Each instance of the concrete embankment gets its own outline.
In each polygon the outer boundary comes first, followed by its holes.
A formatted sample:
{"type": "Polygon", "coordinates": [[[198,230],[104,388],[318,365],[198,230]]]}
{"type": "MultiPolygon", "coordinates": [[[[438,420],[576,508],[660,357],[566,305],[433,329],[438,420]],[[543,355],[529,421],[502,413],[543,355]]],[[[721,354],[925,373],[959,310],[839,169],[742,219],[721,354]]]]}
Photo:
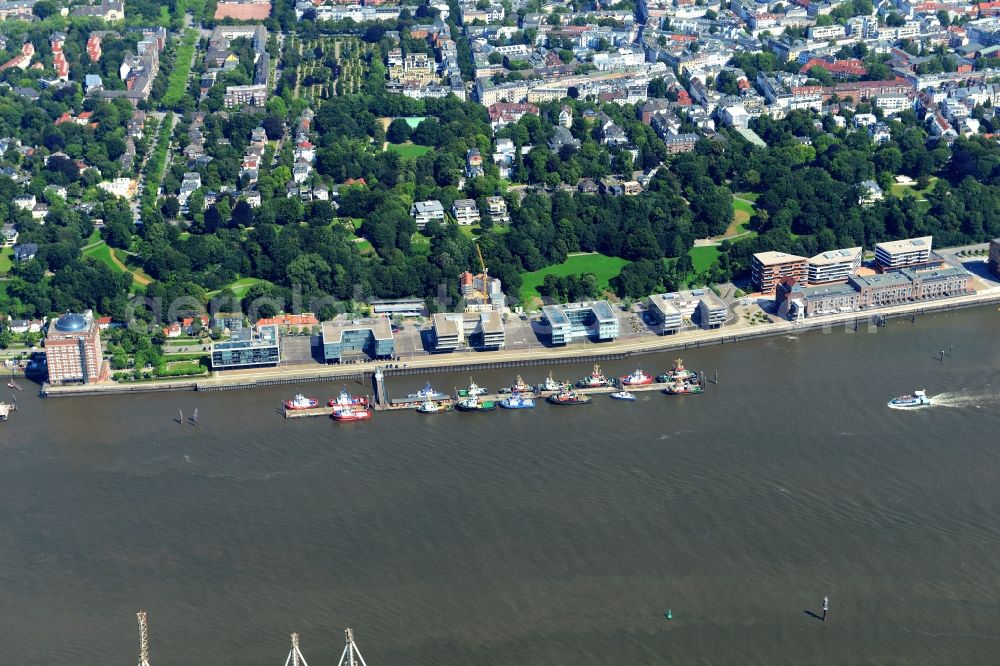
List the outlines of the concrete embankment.
{"type": "Polygon", "coordinates": [[[207,391],[251,389],[267,386],[323,381],[364,380],[380,365],[387,375],[420,374],[617,360],[643,354],[687,350],[709,346],[839,327],[856,331],[875,327],[877,318],[892,319],[1000,303],[1000,288],[973,295],[812,318],[797,322],[782,321],[754,326],[742,326],[725,329],[689,331],[669,336],[650,337],[597,344],[584,344],[561,348],[506,349],[496,352],[464,353],[418,356],[399,363],[371,362],[343,366],[309,364],[291,365],[248,371],[227,371],[206,379],[125,384],[114,383],[79,386],[45,386],[43,393],[49,397],[192,390],[207,391]]]}

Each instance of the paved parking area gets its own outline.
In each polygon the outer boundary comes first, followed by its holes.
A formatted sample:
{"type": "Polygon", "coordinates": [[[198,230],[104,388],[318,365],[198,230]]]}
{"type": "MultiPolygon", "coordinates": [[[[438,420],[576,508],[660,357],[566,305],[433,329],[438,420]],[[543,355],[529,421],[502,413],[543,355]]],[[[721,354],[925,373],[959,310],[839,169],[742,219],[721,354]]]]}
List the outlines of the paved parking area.
{"type": "Polygon", "coordinates": [[[286,335],[281,337],[281,351],[284,362],[290,364],[297,364],[315,362],[319,360],[320,350],[320,336],[298,336],[286,335]]]}

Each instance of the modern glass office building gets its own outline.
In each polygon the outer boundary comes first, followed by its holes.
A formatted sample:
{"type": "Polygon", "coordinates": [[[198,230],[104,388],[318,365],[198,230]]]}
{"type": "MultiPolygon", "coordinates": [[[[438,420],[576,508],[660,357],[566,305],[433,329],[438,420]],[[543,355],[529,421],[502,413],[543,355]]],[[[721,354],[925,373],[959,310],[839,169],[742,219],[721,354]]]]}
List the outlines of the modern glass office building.
{"type": "Polygon", "coordinates": [[[573,340],[580,338],[588,338],[595,341],[615,340],[619,334],[619,322],[610,304],[605,300],[593,302],[543,306],[542,310],[545,321],[549,324],[551,331],[551,345],[564,345],[573,340]]]}
{"type": "Polygon", "coordinates": [[[355,320],[348,323],[324,322],[322,326],[322,340],[324,361],[328,363],[339,362],[346,358],[366,355],[371,358],[391,358],[395,352],[394,340],[390,320],[386,317],[378,317],[370,320],[355,320]]]}
{"type": "Polygon", "coordinates": [[[234,332],[228,341],[212,344],[211,360],[213,369],[227,369],[276,366],[280,361],[280,342],[277,327],[273,326],[264,326],[257,329],[242,329],[234,332]]]}

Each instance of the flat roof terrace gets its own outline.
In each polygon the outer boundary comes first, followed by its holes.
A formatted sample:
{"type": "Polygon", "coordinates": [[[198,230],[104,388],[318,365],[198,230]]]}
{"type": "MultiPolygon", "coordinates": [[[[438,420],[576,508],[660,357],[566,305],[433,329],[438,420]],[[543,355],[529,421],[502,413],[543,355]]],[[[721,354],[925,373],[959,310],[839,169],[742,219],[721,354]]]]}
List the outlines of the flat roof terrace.
{"type": "Polygon", "coordinates": [[[366,330],[371,332],[375,339],[382,340],[392,338],[392,330],[390,320],[386,317],[379,317],[374,319],[354,320],[348,323],[341,323],[334,321],[330,321],[322,323],[322,337],[324,343],[338,343],[342,341],[344,332],[366,330]]]}

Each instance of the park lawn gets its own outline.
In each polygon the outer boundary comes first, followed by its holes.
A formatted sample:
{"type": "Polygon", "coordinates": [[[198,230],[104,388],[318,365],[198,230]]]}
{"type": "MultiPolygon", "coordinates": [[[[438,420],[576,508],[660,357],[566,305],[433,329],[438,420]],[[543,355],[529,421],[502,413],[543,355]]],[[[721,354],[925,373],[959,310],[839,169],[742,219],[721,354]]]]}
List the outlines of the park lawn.
{"type": "Polygon", "coordinates": [[[923,189],[918,189],[915,184],[909,185],[897,183],[893,183],[890,189],[891,194],[899,198],[906,196],[916,197],[919,200],[923,200],[928,192],[933,189],[937,181],[937,177],[931,177],[928,186],[923,189]]]}
{"type": "Polygon", "coordinates": [[[429,237],[425,236],[419,232],[415,232],[411,237],[411,249],[415,252],[423,254],[429,254],[431,247],[431,241],[429,237]]]}
{"type": "Polygon", "coordinates": [[[522,283],[520,295],[521,304],[526,307],[530,304],[532,300],[540,296],[536,287],[542,285],[546,275],[566,276],[577,274],[592,273],[597,277],[598,287],[607,290],[609,281],[620,273],[623,266],[627,264],[627,260],[595,253],[572,254],[563,263],[546,267],[532,272],[526,272],[521,274],[522,283]]]}
{"type": "Polygon", "coordinates": [[[418,158],[431,151],[431,147],[409,143],[399,144],[387,143],[386,149],[398,153],[402,159],[406,160],[418,158]]]}
{"type": "Polygon", "coordinates": [[[734,198],[741,199],[748,201],[752,203],[755,203],[759,197],[759,193],[749,192],[738,192],[733,194],[734,198]]]}
{"type": "Polygon", "coordinates": [[[688,254],[692,261],[694,269],[697,273],[703,273],[712,267],[716,262],[721,253],[718,246],[705,246],[693,247],[688,254]]]}
{"type": "Polygon", "coordinates": [[[259,278],[248,277],[239,279],[225,286],[233,291],[235,295],[241,298],[244,297],[249,290],[254,284],[263,283],[267,283],[267,281],[259,278]]]}
{"type": "Polygon", "coordinates": [[[5,275],[9,273],[13,267],[13,248],[3,248],[0,254],[0,273],[5,275]]]}
{"type": "Polygon", "coordinates": [[[113,256],[132,274],[134,284],[140,287],[144,287],[152,282],[152,277],[147,274],[140,268],[127,265],[129,260],[130,256],[126,251],[119,249],[112,249],[113,256]]]}
{"type": "Polygon", "coordinates": [[[101,241],[101,237],[100,230],[95,228],[89,237],[85,240],[85,246],[93,245],[101,241]]]}
{"type": "Polygon", "coordinates": [[[100,241],[84,250],[82,254],[86,257],[92,257],[105,264],[111,268],[113,272],[123,273],[127,272],[123,265],[116,260],[111,249],[104,241],[100,241]]]}
{"type": "Polygon", "coordinates": [[[747,232],[747,225],[753,213],[753,203],[734,197],[733,202],[734,213],[732,222],[724,233],[723,238],[733,237],[747,232]]]}

